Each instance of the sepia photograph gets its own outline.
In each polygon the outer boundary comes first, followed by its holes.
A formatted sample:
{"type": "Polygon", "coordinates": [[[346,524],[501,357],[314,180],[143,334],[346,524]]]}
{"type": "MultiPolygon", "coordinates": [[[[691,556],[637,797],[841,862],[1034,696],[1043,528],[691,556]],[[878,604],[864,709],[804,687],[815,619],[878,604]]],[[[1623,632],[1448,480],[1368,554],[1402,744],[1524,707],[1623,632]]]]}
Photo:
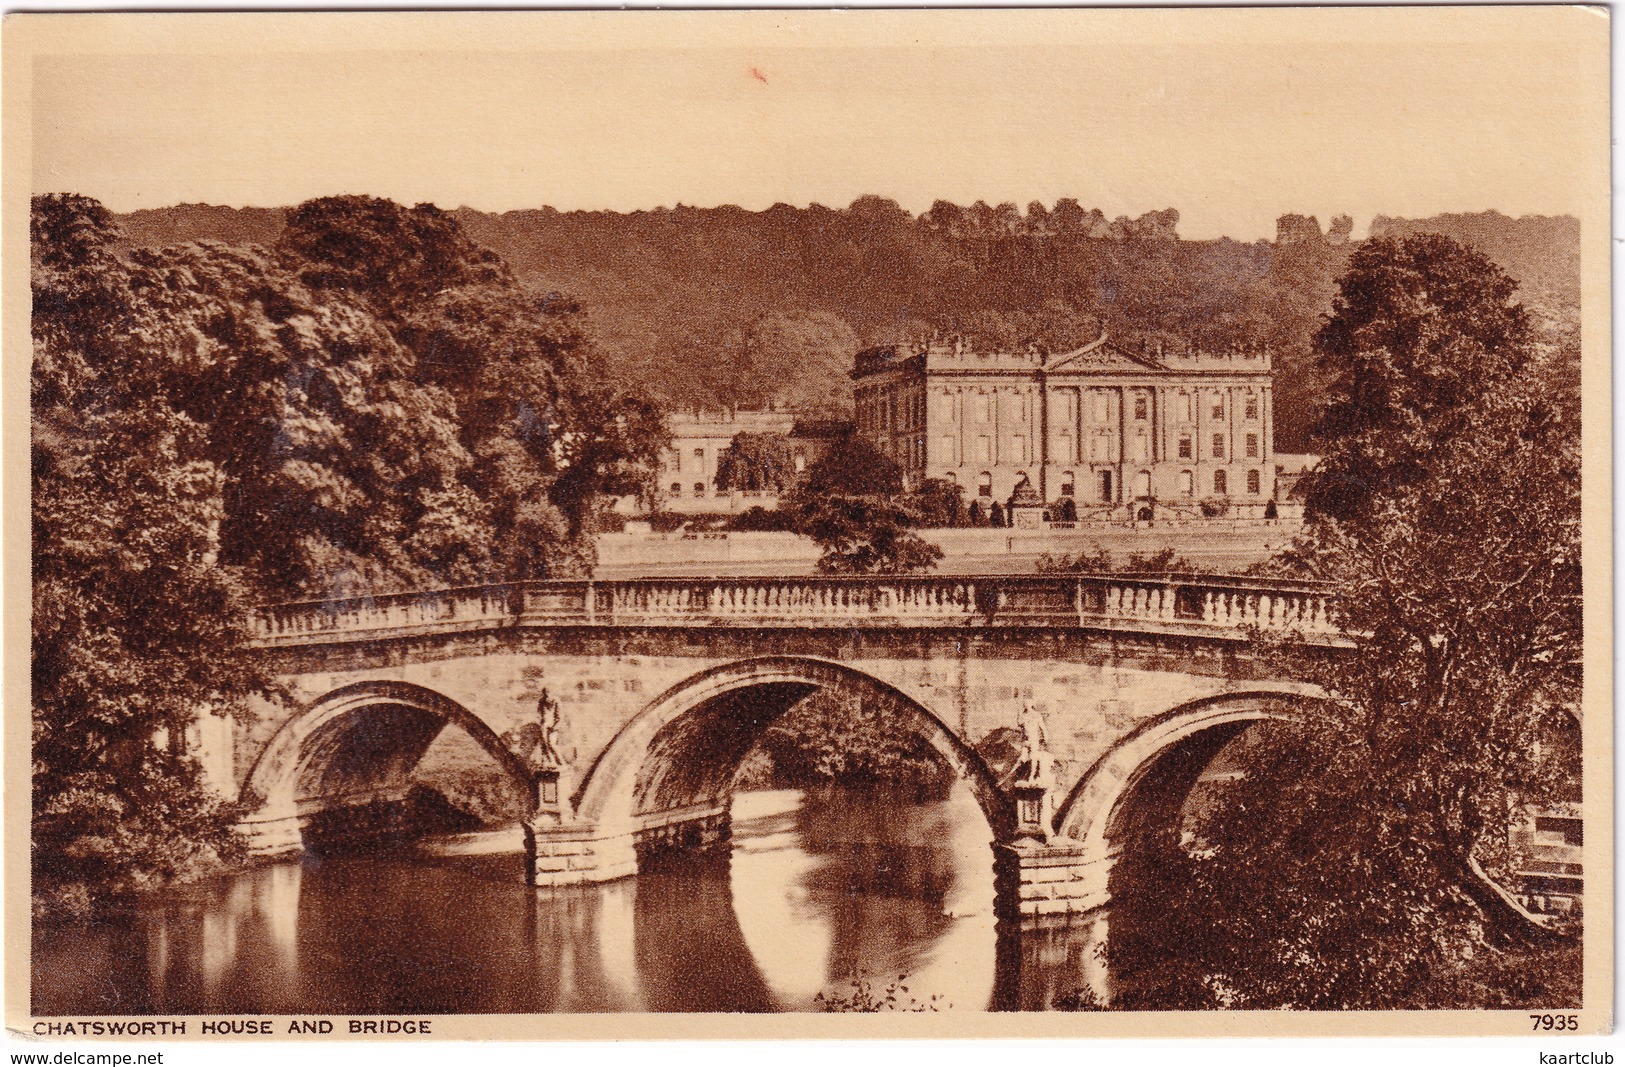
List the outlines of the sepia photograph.
{"type": "Polygon", "coordinates": [[[1608,10],[1552,7],[12,15],[5,22],[6,1025],[49,1041],[687,1037],[1604,1034],[1614,1025],[1608,10]]]}

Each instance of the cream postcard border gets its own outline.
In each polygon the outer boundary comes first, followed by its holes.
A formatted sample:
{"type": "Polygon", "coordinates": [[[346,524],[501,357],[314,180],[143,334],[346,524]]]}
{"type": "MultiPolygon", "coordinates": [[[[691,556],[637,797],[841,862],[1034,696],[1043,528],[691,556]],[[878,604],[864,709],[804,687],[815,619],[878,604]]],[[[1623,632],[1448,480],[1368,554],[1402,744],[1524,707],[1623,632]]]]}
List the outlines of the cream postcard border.
{"type": "MultiPolygon", "coordinates": [[[[7,1026],[29,1033],[29,614],[29,200],[32,182],[32,74],[34,57],[79,54],[183,54],[286,51],[316,54],[366,49],[501,51],[873,45],[876,41],[938,45],[1086,42],[1103,37],[1149,45],[1202,33],[1212,40],[1264,32],[1311,47],[1332,47],[1338,39],[1541,40],[1571,48],[1573,79],[1585,102],[1571,120],[1588,145],[1584,158],[1552,162],[1554,171],[1573,173],[1581,190],[1585,604],[1584,789],[1587,827],[1585,985],[1580,1032],[1595,1034],[1611,1030],[1613,996],[1613,816],[1609,12],[1599,7],[1436,8],[865,11],[8,15],[3,28],[4,359],[0,395],[4,413],[5,914],[7,1026]]],[[[897,1015],[436,1015],[434,1039],[767,1038],[852,1037],[1068,1037],[1460,1035],[1528,1035],[1528,1012],[1234,1013],[1061,1013],[897,1015]]],[[[1447,115],[1440,115],[1437,136],[1455,137],[1447,115]]],[[[164,1042],[203,1041],[191,1025],[188,1036],[164,1042]]]]}

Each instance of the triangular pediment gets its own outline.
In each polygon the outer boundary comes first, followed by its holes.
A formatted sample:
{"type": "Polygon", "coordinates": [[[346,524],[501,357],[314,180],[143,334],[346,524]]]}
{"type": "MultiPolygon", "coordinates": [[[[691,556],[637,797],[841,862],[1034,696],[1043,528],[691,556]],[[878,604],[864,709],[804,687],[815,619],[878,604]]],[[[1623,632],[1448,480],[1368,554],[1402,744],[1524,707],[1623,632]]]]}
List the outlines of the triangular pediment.
{"type": "Polygon", "coordinates": [[[1053,358],[1047,365],[1046,370],[1051,373],[1066,371],[1087,372],[1106,372],[1119,371],[1133,373],[1170,370],[1166,365],[1146,355],[1131,352],[1112,343],[1103,336],[1090,344],[1053,358]]]}

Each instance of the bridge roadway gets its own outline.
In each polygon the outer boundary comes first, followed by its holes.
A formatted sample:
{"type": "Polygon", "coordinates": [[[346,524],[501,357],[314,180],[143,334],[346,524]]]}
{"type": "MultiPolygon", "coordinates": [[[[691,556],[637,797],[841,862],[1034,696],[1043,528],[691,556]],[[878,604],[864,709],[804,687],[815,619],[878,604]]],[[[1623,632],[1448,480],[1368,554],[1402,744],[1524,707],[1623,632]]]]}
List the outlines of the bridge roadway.
{"type": "Polygon", "coordinates": [[[733,775],[763,729],[795,704],[823,688],[924,739],[970,786],[987,818],[999,872],[1001,909],[1027,917],[1088,913],[1109,902],[1112,861],[1127,847],[1166,847],[1177,838],[1180,807],[1210,758],[1248,726],[1319,698],[1312,686],[1274,674],[1250,649],[1254,632],[1292,635],[1326,650],[1344,644],[1329,593],[1310,583],[1213,576],[1018,576],[699,578],[523,583],[265,607],[256,617],[257,642],[272,659],[286,695],[256,700],[251,720],[199,733],[198,754],[211,777],[250,812],[242,825],[261,852],[298,849],[307,820],[361,799],[399,798],[427,746],[448,724],[466,731],[532,798],[526,823],[532,883],[552,887],[627,877],[663,850],[707,847],[726,841],[733,775]],[[1020,750],[1015,770],[983,755],[1020,750]]]}

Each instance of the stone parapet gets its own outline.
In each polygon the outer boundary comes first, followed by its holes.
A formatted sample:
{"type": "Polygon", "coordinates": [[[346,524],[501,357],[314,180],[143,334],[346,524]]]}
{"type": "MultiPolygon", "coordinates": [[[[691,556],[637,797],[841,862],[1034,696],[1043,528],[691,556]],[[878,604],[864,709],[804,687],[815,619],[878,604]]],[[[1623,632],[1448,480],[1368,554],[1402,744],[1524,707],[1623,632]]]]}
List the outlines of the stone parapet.
{"type": "Polygon", "coordinates": [[[549,581],[268,606],[255,613],[256,644],[268,647],[290,647],[452,633],[533,628],[793,627],[798,629],[1043,628],[1053,630],[1155,632],[1244,642],[1253,630],[1299,635],[1316,644],[1343,643],[1334,596],[1319,583],[1207,575],[1027,575],[969,577],[925,576],[762,578],[676,578],[611,581],[549,581]]]}

